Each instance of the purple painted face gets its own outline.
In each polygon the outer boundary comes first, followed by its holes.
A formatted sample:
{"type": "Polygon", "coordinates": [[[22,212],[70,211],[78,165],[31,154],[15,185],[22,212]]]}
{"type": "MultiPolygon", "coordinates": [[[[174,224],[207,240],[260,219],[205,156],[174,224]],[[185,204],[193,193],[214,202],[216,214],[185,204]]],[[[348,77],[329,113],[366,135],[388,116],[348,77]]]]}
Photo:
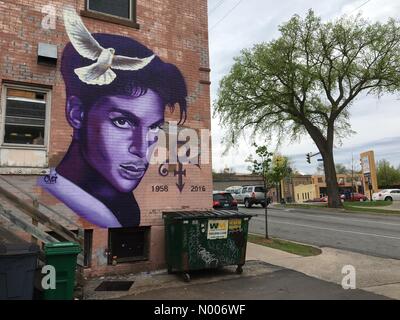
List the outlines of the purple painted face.
{"type": "Polygon", "coordinates": [[[85,138],[85,143],[82,147],[82,153],[86,161],[109,182],[116,189],[121,192],[130,192],[135,189],[140,182],[148,168],[150,156],[154,149],[158,130],[164,121],[164,106],[159,96],[152,90],[148,90],[146,94],[138,97],[122,96],[110,96],[102,98],[91,107],[87,115],[85,138]]]}

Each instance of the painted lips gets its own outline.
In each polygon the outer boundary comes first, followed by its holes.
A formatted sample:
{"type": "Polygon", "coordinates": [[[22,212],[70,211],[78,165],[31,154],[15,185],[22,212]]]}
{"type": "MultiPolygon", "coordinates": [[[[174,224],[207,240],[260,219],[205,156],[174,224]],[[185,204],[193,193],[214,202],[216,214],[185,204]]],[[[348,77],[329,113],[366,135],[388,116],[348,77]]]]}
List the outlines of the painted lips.
{"type": "Polygon", "coordinates": [[[121,164],[119,169],[120,175],[129,180],[133,180],[141,178],[144,174],[146,170],[146,167],[141,165],[140,166],[136,164],[132,163],[127,163],[129,164],[121,164]]]}

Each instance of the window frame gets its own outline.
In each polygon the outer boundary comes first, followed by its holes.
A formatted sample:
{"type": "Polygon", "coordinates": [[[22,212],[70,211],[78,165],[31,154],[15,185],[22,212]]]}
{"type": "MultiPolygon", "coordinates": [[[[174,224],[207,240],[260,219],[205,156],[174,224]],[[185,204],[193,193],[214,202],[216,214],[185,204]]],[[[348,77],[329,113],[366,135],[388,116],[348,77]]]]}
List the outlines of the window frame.
{"type": "Polygon", "coordinates": [[[130,0],[130,11],[129,13],[130,17],[129,19],[110,14],[104,13],[99,11],[93,10],[89,8],[89,4],[90,0],[85,0],[85,5],[84,10],[79,11],[82,16],[95,19],[107,22],[113,23],[130,27],[137,29],[140,29],[140,25],[137,22],[137,0],[130,0]]]}
{"type": "Polygon", "coordinates": [[[50,136],[51,114],[51,98],[52,90],[49,88],[45,88],[36,86],[3,83],[1,89],[0,116],[0,148],[16,149],[29,150],[47,150],[49,145],[50,136]],[[5,143],[4,140],[6,121],[6,115],[7,93],[9,89],[26,90],[24,91],[38,92],[46,94],[46,111],[45,115],[44,136],[44,145],[25,144],[9,143],[5,143]]]}

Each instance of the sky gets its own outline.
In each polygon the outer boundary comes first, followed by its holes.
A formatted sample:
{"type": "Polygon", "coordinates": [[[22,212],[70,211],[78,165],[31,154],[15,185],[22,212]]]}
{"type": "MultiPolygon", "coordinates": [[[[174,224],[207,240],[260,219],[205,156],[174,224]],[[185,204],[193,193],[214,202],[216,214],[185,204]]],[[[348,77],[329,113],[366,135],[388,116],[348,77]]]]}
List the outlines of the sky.
{"type": "MultiPolygon", "coordinates": [[[[220,80],[229,73],[234,57],[239,55],[241,49],[252,47],[256,43],[267,42],[279,37],[278,27],[296,14],[304,17],[310,8],[325,21],[331,21],[343,15],[355,15],[359,13],[372,22],[377,21],[385,22],[389,17],[400,18],[400,0],[279,0],[208,0],[209,12],[209,32],[211,76],[211,102],[215,101],[220,80]]],[[[386,159],[396,166],[400,166],[400,94],[398,95],[385,95],[379,98],[364,95],[359,97],[350,109],[352,130],[356,133],[343,139],[342,144],[337,146],[334,150],[335,161],[350,167],[353,161],[355,169],[359,169],[359,154],[364,151],[374,150],[376,161],[386,159]]],[[[245,161],[248,155],[255,153],[249,136],[240,139],[237,147],[223,154],[224,146],[220,143],[225,133],[221,129],[218,118],[214,118],[212,122],[213,168],[217,172],[227,167],[238,173],[246,173],[248,165],[245,161]]],[[[312,158],[312,164],[306,163],[306,154],[310,152],[317,154],[318,150],[310,138],[306,135],[297,142],[284,141],[278,147],[275,141],[270,142],[270,150],[275,151],[289,157],[293,166],[300,172],[306,174],[316,173],[317,162],[318,156],[312,158]]],[[[255,138],[261,142],[260,137],[255,138]]]]}

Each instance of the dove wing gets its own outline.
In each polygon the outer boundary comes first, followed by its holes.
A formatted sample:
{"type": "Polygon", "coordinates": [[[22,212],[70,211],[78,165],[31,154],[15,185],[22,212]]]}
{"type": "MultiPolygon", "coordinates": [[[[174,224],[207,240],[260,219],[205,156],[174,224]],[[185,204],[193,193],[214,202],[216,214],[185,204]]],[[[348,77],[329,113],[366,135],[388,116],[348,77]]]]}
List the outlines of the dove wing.
{"type": "Polygon", "coordinates": [[[104,49],[93,37],[85,26],[81,18],[77,15],[75,11],[71,10],[64,10],[64,21],[66,30],[70,40],[72,44],[79,54],[84,57],[91,60],[96,61],[99,57],[101,53],[104,49]]]}
{"type": "Polygon", "coordinates": [[[110,66],[114,69],[122,70],[133,71],[139,70],[145,67],[154,59],[155,55],[145,58],[133,58],[124,56],[116,55],[113,59],[112,66],[110,66]]]}

